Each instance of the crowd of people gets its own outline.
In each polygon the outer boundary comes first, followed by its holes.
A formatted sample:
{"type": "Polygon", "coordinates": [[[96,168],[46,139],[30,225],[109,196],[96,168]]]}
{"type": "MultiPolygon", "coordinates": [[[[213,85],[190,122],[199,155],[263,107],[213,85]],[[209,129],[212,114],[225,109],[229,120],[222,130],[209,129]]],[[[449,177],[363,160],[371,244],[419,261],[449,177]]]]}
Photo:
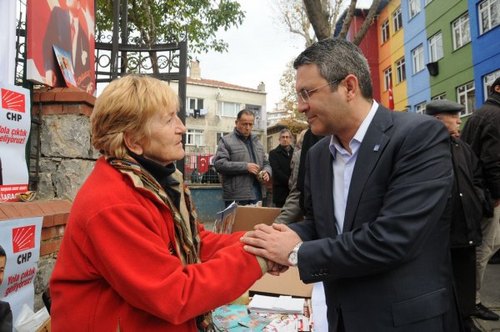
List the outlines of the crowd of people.
{"type": "Polygon", "coordinates": [[[253,204],[265,198],[267,182],[273,181],[274,205],[282,209],[273,225],[258,224],[252,231],[229,234],[214,234],[197,221],[190,192],[174,162],[185,157],[181,138],[187,130],[178,117],[179,99],[167,84],[147,76],[129,75],[111,82],[97,99],[91,116],[92,144],[103,154],[75,198],[50,284],[52,327],[54,331],[78,330],[135,331],[215,331],[210,311],[237,298],[265,273],[278,275],[294,265],[305,283],[313,283],[314,316],[316,331],[355,332],[478,331],[470,317],[497,320],[499,316],[481,304],[480,293],[486,264],[500,246],[500,78],[495,81],[485,105],[474,113],[459,134],[461,105],[447,100],[429,102],[425,115],[391,111],[374,100],[368,62],[358,47],[346,40],[333,38],[314,43],[295,59],[298,111],[306,115],[309,125],[293,148],[289,129],[280,131],[279,145],[267,156],[257,136],[252,134],[255,115],[245,108],[237,114],[234,131],[220,139],[211,171],[220,176],[224,203],[253,204]]]}

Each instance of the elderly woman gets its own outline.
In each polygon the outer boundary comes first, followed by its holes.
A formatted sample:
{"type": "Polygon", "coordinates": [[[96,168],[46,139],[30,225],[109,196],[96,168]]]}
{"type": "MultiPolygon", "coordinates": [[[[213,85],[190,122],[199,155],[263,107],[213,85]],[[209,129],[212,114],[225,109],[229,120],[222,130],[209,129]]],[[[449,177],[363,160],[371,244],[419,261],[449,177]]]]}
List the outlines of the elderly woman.
{"type": "Polygon", "coordinates": [[[243,234],[222,235],[206,231],[196,220],[188,190],[184,186],[181,172],[176,169],[174,162],[185,157],[181,137],[187,130],[177,115],[179,108],[178,96],[163,82],[149,77],[133,75],[112,81],[96,100],[91,120],[93,144],[103,155],[75,198],[50,284],[52,300],[51,314],[53,331],[210,331],[212,327],[210,310],[233,300],[246,291],[267,269],[267,262],[244,251],[239,239],[243,234]]]}

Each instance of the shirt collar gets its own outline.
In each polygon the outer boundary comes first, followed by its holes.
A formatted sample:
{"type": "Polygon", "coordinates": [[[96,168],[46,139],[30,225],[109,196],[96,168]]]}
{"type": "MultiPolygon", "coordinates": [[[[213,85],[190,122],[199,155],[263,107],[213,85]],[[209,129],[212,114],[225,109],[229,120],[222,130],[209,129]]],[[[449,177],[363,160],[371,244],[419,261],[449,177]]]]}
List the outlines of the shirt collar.
{"type": "MultiPolygon", "coordinates": [[[[349,143],[350,148],[351,146],[351,152],[355,150],[353,144],[357,147],[361,144],[372,121],[379,106],[379,104],[374,100],[373,100],[371,108],[369,112],[365,118],[362,122],[354,136],[349,143]]],[[[330,143],[329,148],[334,160],[337,152],[344,154],[348,153],[342,146],[338,140],[335,135],[331,135],[330,143]]]]}

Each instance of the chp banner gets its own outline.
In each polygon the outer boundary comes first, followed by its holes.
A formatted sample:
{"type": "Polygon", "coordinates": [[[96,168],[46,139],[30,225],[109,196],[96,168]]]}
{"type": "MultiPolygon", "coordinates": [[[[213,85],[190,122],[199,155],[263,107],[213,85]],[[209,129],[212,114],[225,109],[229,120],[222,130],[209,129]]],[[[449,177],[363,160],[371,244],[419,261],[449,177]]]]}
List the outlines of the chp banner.
{"type": "Polygon", "coordinates": [[[30,104],[30,97],[29,90],[13,85],[0,83],[0,202],[5,201],[17,201],[16,194],[28,191],[28,171],[26,159],[26,146],[29,136],[31,123],[30,104]]]}
{"type": "Polygon", "coordinates": [[[0,301],[9,302],[12,312],[13,321],[15,323],[24,303],[33,310],[34,302],[34,280],[36,275],[39,258],[42,223],[42,217],[29,218],[16,219],[0,221],[0,245],[6,253],[6,256],[3,280],[0,285],[0,301]]]}

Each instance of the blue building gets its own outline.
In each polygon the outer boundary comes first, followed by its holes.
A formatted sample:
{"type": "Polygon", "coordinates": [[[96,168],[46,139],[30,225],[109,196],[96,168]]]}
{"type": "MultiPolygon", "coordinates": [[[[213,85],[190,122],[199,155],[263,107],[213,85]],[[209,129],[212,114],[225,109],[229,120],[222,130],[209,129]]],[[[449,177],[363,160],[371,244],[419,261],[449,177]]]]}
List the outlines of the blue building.
{"type": "Polygon", "coordinates": [[[500,0],[469,0],[468,3],[472,48],[472,58],[474,70],[474,79],[476,95],[476,108],[480,107],[484,102],[487,97],[489,87],[494,80],[500,76],[500,0]]]}

